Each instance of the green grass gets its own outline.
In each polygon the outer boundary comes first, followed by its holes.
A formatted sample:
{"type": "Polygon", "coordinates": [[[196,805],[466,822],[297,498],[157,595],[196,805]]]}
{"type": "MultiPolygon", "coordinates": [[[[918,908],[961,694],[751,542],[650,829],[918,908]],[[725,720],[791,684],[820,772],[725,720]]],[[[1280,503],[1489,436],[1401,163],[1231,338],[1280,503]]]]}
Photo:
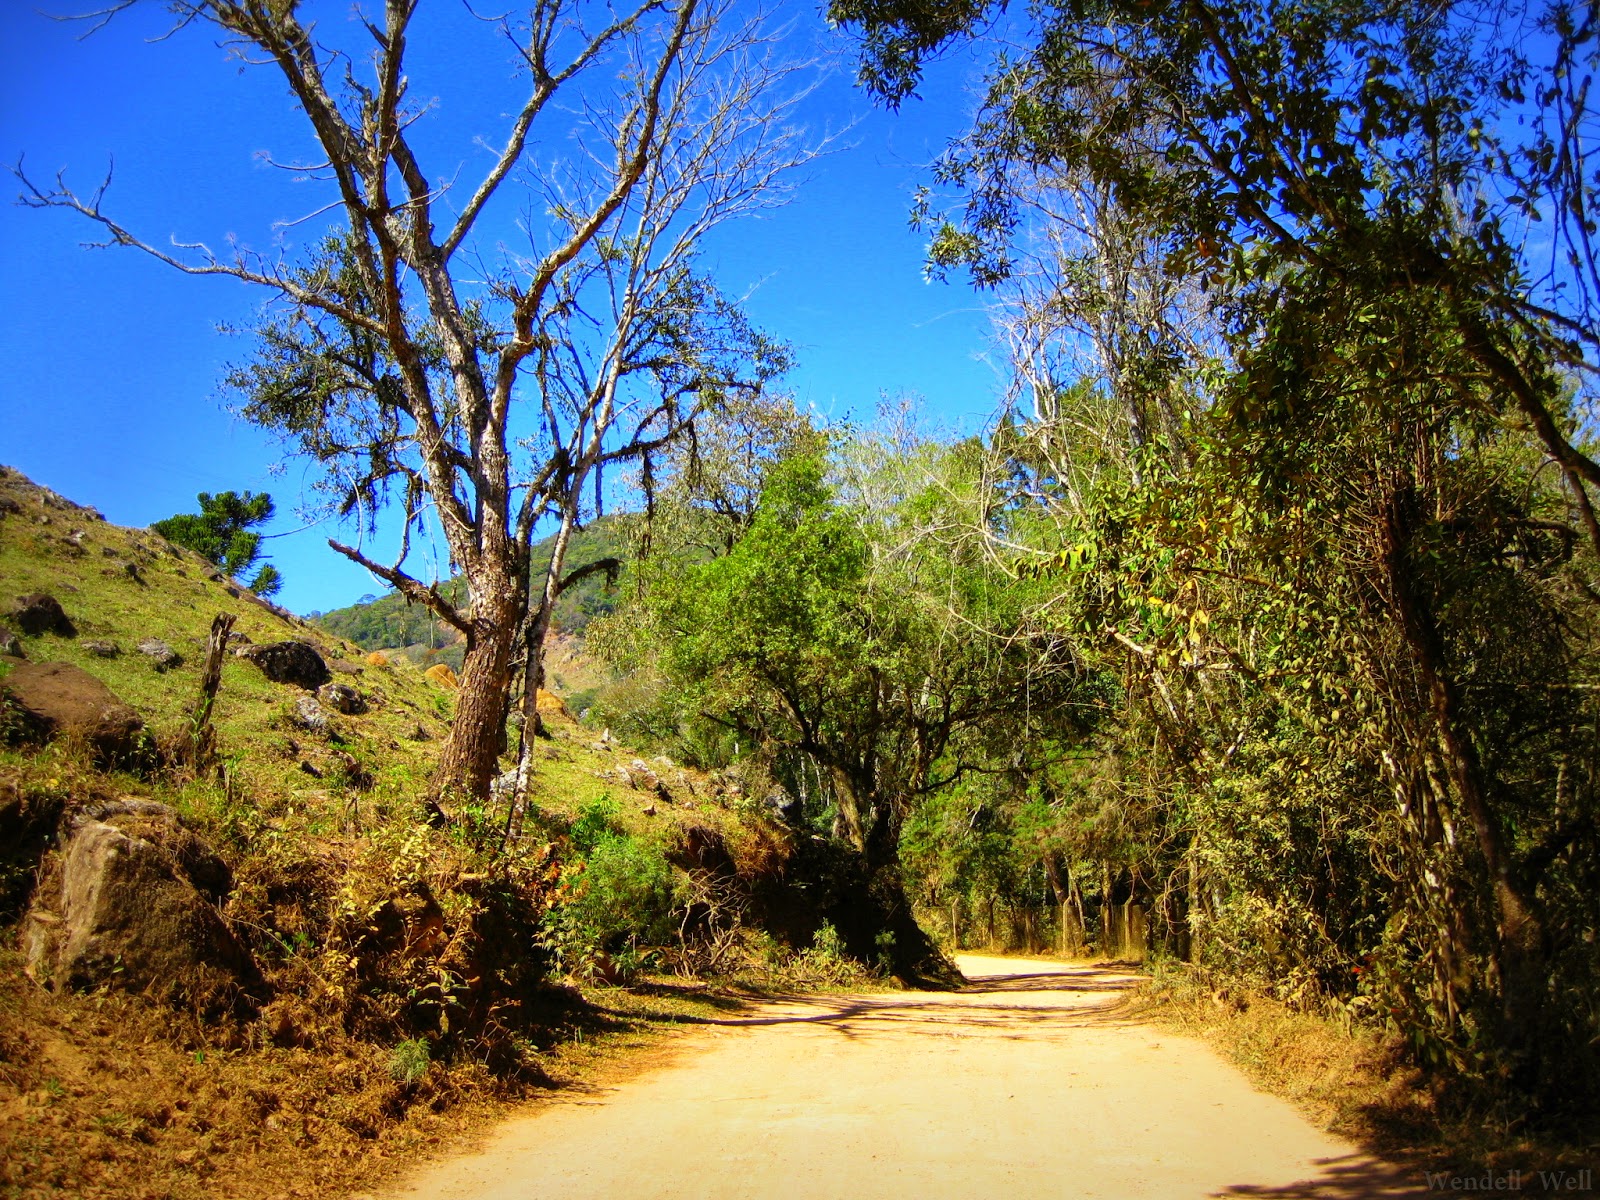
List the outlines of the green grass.
{"type": "MultiPolygon", "coordinates": [[[[228,656],[214,713],[220,755],[229,765],[232,792],[262,813],[281,818],[293,809],[297,824],[322,834],[342,822],[353,799],[363,815],[409,812],[424,791],[453,712],[454,696],[423,677],[420,669],[398,655],[372,666],[361,648],[309,622],[276,613],[210,578],[218,569],[198,555],[145,530],[120,528],[31,484],[15,471],[0,469],[0,498],[14,500],[22,511],[0,516],[0,611],[21,595],[41,591],[55,595],[77,627],[77,637],[22,637],[28,660],[70,662],[98,678],[141,713],[155,736],[179,737],[196,702],[210,624],[219,611],[236,614],[235,630],[257,643],[299,638],[315,645],[329,663],[359,668],[359,675],[335,671],[334,680],[353,684],[368,700],[371,711],[358,717],[330,714],[336,736],[330,743],[296,727],[291,714],[303,690],[271,682],[249,661],[228,656]],[[136,646],[150,636],[165,641],[184,657],[183,665],[160,674],[136,646]],[[358,794],[346,785],[334,751],[352,754],[375,778],[371,789],[358,794]],[[84,647],[94,640],[114,641],[122,650],[116,658],[99,658],[84,647]],[[320,780],[300,770],[307,759],[322,772],[320,780]],[[122,569],[128,561],[138,565],[138,580],[122,569]],[[428,740],[412,737],[420,724],[428,740]]],[[[595,732],[558,716],[549,722],[554,737],[538,744],[533,798],[553,834],[585,806],[609,793],[617,802],[616,822],[631,835],[667,842],[682,825],[712,825],[735,843],[748,833],[738,815],[705,793],[703,777],[695,777],[699,796],[679,784],[677,771],[652,763],[675,793],[671,804],[629,786],[617,773],[637,752],[615,745],[597,748],[595,732]]],[[[176,802],[199,815],[226,808],[225,793],[208,781],[182,787],[176,802]]]]}
{"type": "MultiPolygon", "coordinates": [[[[42,591],[55,595],[78,629],[76,638],[50,634],[20,639],[29,661],[62,661],[84,669],[139,711],[156,737],[181,735],[196,701],[211,620],[221,611],[236,614],[235,630],[257,643],[294,639],[310,641],[330,664],[346,663],[360,673],[335,672],[335,679],[358,687],[373,707],[367,716],[333,716],[337,746],[393,780],[424,781],[447,727],[453,701],[406,663],[370,666],[358,647],[256,603],[230,583],[209,579],[216,569],[198,555],[172,546],[153,532],[121,528],[93,518],[87,510],[57,507],[13,472],[0,477],[0,493],[23,508],[0,519],[0,608],[8,608],[19,595],[42,591]],[[184,657],[183,665],[161,674],[136,647],[145,638],[160,638],[184,657]],[[121,648],[117,658],[101,658],[85,648],[90,641],[112,641],[121,648]],[[420,723],[432,740],[418,743],[409,736],[420,723]],[[139,567],[135,579],[122,566],[130,561],[139,567]]],[[[224,662],[222,685],[214,712],[220,754],[239,765],[239,781],[258,794],[305,802],[329,790],[329,771],[320,782],[300,770],[301,758],[330,758],[333,747],[297,729],[290,715],[303,690],[269,681],[252,663],[230,656],[224,662]],[[292,754],[291,740],[302,746],[302,755],[292,754]]]]}

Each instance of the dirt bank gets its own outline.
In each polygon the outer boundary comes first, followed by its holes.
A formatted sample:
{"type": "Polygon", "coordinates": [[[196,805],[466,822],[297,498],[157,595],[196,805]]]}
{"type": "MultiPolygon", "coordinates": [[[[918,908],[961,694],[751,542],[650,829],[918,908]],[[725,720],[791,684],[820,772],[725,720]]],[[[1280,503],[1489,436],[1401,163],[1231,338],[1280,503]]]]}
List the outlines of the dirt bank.
{"type": "Polygon", "coordinates": [[[902,993],[802,998],[762,1005],[683,1038],[667,1064],[614,1087],[564,1096],[498,1128],[478,1152],[429,1165],[390,1194],[398,1200],[573,1200],[577,1198],[840,1197],[1104,1197],[1120,1199],[1231,1195],[1343,1198],[1424,1194],[1424,1184],[1311,1127],[1284,1101],[1254,1092],[1242,1076],[1200,1043],[1122,1018],[1117,1005],[1131,978],[1084,965],[969,956],[959,960],[972,986],[955,994],[902,993]]]}

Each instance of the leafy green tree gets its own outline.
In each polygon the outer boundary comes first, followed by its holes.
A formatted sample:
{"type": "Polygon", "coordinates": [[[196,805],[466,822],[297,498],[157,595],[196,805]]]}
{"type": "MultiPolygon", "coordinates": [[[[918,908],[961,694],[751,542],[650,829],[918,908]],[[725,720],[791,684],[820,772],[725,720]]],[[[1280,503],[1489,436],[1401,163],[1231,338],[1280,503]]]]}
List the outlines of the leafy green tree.
{"type": "MultiPolygon", "coordinates": [[[[271,520],[275,510],[270,494],[228,491],[215,495],[201,492],[198,496],[200,512],[196,514],[178,514],[154,523],[151,528],[169,540],[197,552],[220,567],[231,578],[240,578],[261,559],[261,534],[253,530],[271,520]]],[[[263,598],[275,594],[282,585],[281,574],[270,564],[262,564],[246,586],[263,598]]]]}
{"type": "MultiPolygon", "coordinates": [[[[724,554],[643,574],[639,598],[599,641],[626,665],[659,669],[695,717],[723,725],[745,749],[775,760],[798,754],[817,768],[833,817],[831,832],[862,864],[881,928],[893,936],[895,965],[912,975],[928,969],[930,950],[904,895],[899,858],[902,827],[917,805],[969,774],[1008,757],[1028,726],[1087,724],[1096,702],[1092,679],[1039,668],[1071,653],[1066,640],[1031,629],[1022,615],[1030,585],[986,568],[978,544],[937,547],[908,533],[926,526],[951,527],[942,507],[960,492],[961,464],[974,456],[925,446],[918,466],[885,475],[856,458],[834,483],[825,440],[815,436],[763,470],[758,504],[724,554]],[[934,481],[915,482],[931,465],[934,481]]],[[[854,954],[872,958],[871,944],[846,930],[854,954]]]]}
{"type": "MultiPolygon", "coordinates": [[[[1110,0],[1040,4],[1004,17],[1007,51],[995,58],[982,110],[937,169],[959,196],[950,212],[929,210],[935,266],[967,268],[986,287],[1013,277],[1045,175],[1103,196],[1170,274],[1197,284],[1222,316],[1213,362],[1191,361],[1184,455],[1130,454],[1096,475],[1067,423],[1043,411],[1013,461],[1059,524],[1060,607],[1129,682],[1118,741],[1161,764],[1166,786],[1139,785],[1129,796],[1174,818],[1155,875],[1168,877],[1220,961],[1248,968],[1295,998],[1331,994],[1400,1016],[1421,1057],[1474,1079],[1507,1078],[1550,1099],[1580,1093],[1595,1026],[1569,999],[1593,989],[1598,912],[1580,893],[1597,868],[1595,783],[1582,763],[1592,742],[1598,466],[1585,437],[1600,353],[1593,215],[1600,188],[1588,85],[1600,48],[1595,12],[1558,1],[1510,22],[1499,5],[1110,0]],[[1548,219],[1557,253],[1535,261],[1523,230],[1548,219]]],[[[954,40],[980,37],[1000,5],[837,0],[831,13],[863,31],[863,78],[892,104],[912,93],[924,58],[954,40]]],[[[1084,313],[1064,273],[1054,300],[1084,313]]]]}

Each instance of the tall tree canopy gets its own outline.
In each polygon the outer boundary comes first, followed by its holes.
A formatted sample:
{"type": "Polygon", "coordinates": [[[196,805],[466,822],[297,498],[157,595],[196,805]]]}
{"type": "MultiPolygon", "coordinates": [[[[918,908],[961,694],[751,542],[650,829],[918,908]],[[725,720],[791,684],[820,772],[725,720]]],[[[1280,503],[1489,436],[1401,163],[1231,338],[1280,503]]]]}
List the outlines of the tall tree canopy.
{"type": "Polygon", "coordinates": [[[1001,34],[976,119],[940,162],[920,207],[935,269],[963,269],[1000,296],[1033,410],[1008,426],[993,504],[1034,504],[1055,532],[994,543],[1023,569],[1057,579],[1057,612],[1123,680],[1126,700],[1086,780],[1144,823],[1144,893],[1222,969],[1255,971],[1290,997],[1331,997],[1344,1011],[1392,1013],[1422,1058],[1474,1079],[1501,1079],[1543,1098],[1592,1096],[1600,800],[1594,621],[1600,565],[1591,425],[1600,343],[1594,210],[1600,193],[1589,79],[1600,58],[1600,29],[1593,6],[1403,5],[1187,0],[927,5],[885,0],[836,0],[830,12],[862,35],[862,79],[892,106],[914,94],[924,60],[953,42],[1001,34]]]}
{"type": "Polygon", "coordinates": [[[377,521],[393,503],[405,532],[396,561],[379,563],[357,545],[331,544],[461,631],[467,643],[456,717],[433,784],[436,812],[450,793],[486,796],[503,744],[515,649],[520,637],[530,698],[537,689],[552,605],[573,577],[564,564],[571,533],[602,497],[605,468],[650,459],[731,394],[758,391],[786,365],[783,350],[753,327],[699,266],[697,252],[709,228],[784,200],[784,171],[812,154],[788,118],[805,86],[776,53],[766,19],[724,0],[641,0],[621,8],[579,0],[536,0],[525,12],[486,19],[463,9],[465,28],[502,41],[522,94],[508,97],[503,140],[480,176],[463,182],[456,157],[428,160],[426,80],[408,67],[408,46],[421,0],[391,0],[378,16],[315,25],[301,5],[224,0],[173,0],[178,27],[210,27],[254,67],[280,72],[319,145],[322,162],[303,165],[338,219],[306,260],[287,264],[244,250],[226,259],[203,248],[163,249],[128,229],[106,210],[104,189],[90,196],[25,180],[27,203],[72,209],[104,228],[111,244],[134,247],[189,273],[230,275],[271,289],[278,301],[260,329],[258,353],[231,375],[247,413],[321,464],[339,510],[377,521]],[[430,520],[441,533],[470,594],[460,606],[408,567],[413,532],[430,520]],[[542,578],[531,578],[529,550],[536,526],[556,523],[556,547],[542,578]],[[521,249],[508,246],[513,210],[522,207],[521,249]],[[566,148],[550,161],[535,161],[538,146],[566,148]]]}

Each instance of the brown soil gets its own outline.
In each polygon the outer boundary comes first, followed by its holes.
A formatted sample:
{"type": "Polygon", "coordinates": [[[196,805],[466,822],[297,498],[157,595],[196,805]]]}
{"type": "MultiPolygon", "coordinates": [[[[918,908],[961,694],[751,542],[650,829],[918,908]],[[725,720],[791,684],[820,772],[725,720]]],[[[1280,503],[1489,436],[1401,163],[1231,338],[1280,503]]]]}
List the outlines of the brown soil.
{"type": "Polygon", "coordinates": [[[556,1089],[603,1087],[657,1061],[660,1045],[684,1023],[743,1008],[736,997],[687,985],[661,985],[638,991],[594,989],[590,1003],[544,1014],[558,1041],[538,1057],[543,1080],[498,1081],[475,1063],[433,1064],[417,1083],[397,1082],[390,1070],[389,1049],[347,1038],[328,1050],[229,1047],[229,1029],[125,994],[49,994],[22,976],[18,952],[0,948],[0,1199],[71,1197],[75,1200],[278,1200],[364,1195],[421,1158],[472,1144],[512,1100],[556,1089]]]}
{"type": "Polygon", "coordinates": [[[959,961],[972,984],[959,993],[896,993],[790,998],[705,1022],[706,1029],[674,1042],[668,1063],[629,1080],[566,1095],[502,1125],[478,1151],[421,1168],[393,1196],[442,1200],[604,1197],[940,1197],[1069,1195],[1119,1198],[1233,1195],[1346,1198],[1425,1194],[1421,1173],[1388,1165],[1317,1129],[1283,1100],[1254,1091],[1239,1072],[1198,1041],[1133,1020],[1121,1004],[1135,977],[1103,966],[967,956],[959,961]]]}

